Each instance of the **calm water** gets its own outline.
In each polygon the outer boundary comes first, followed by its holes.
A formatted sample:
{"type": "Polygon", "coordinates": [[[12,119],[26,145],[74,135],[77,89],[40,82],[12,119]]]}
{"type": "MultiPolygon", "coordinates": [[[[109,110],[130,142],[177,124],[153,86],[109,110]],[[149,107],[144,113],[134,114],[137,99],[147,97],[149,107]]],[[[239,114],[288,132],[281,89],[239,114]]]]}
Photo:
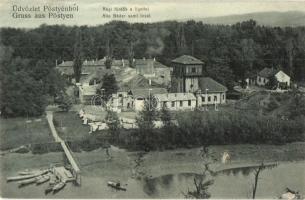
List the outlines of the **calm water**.
{"type": "MultiPolygon", "coordinates": [[[[78,187],[68,184],[65,189],[54,195],[45,196],[43,192],[47,184],[38,187],[33,185],[18,189],[17,183],[8,183],[2,182],[2,196],[6,197],[41,198],[183,198],[183,194],[189,189],[193,189],[193,179],[199,174],[187,173],[182,173],[178,174],[170,174],[154,178],[141,180],[137,180],[130,178],[124,181],[127,191],[117,191],[106,186],[107,182],[109,178],[90,177],[82,176],[82,186],[78,187]]],[[[263,170],[260,176],[257,192],[257,198],[276,198],[283,192],[286,187],[299,191],[305,195],[305,162],[285,162],[272,169],[263,170]]],[[[214,184],[208,189],[213,198],[247,198],[251,197],[251,187],[254,180],[254,176],[251,170],[237,170],[233,173],[223,173],[216,176],[214,184]]]]}
{"type": "MultiPolygon", "coordinates": [[[[292,162],[288,163],[283,163],[272,169],[267,169],[261,172],[257,192],[257,198],[276,198],[288,187],[294,190],[299,190],[303,195],[305,192],[305,162],[292,162]]],[[[233,172],[216,175],[214,184],[208,189],[213,198],[250,198],[252,193],[252,185],[254,182],[254,175],[252,170],[237,170],[233,172]]],[[[143,185],[143,191],[151,197],[155,198],[166,198],[171,197],[179,198],[183,197],[183,192],[194,189],[193,182],[194,177],[198,177],[201,175],[189,173],[182,173],[180,174],[175,174],[167,175],[146,181],[143,185]]]]}

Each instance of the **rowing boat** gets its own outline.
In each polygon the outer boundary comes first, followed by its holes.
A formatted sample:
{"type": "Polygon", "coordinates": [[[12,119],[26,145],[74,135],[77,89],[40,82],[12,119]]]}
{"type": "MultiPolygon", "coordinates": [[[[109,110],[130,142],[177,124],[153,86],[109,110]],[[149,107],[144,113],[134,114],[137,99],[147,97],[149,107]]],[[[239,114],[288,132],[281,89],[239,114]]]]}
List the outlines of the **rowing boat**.
{"type": "Polygon", "coordinates": [[[41,176],[37,176],[39,177],[29,178],[31,179],[22,180],[17,182],[19,185],[19,187],[33,183],[34,183],[43,177],[41,176]]]}
{"type": "Polygon", "coordinates": [[[17,181],[27,179],[33,178],[47,173],[49,170],[42,170],[41,172],[33,173],[35,174],[23,175],[11,177],[7,177],[7,181],[17,181]]]}
{"type": "Polygon", "coordinates": [[[67,183],[60,181],[62,182],[60,182],[53,187],[53,193],[55,193],[63,188],[66,184],[67,183]]]}
{"type": "Polygon", "coordinates": [[[126,188],[123,188],[119,182],[108,181],[107,184],[109,186],[118,190],[121,190],[126,191],[126,188]]]}
{"type": "Polygon", "coordinates": [[[47,182],[49,179],[50,181],[50,175],[46,174],[47,175],[43,175],[39,180],[38,179],[36,183],[37,185],[47,182]]]}

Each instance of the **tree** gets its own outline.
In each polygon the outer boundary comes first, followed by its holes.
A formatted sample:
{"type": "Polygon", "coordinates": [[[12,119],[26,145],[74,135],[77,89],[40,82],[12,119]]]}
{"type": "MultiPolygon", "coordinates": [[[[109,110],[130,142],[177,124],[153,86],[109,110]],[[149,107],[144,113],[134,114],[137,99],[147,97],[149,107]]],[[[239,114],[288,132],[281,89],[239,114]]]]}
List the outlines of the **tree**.
{"type": "Polygon", "coordinates": [[[76,41],[74,47],[74,55],[73,66],[75,81],[78,83],[80,81],[82,70],[82,51],[82,47],[81,34],[80,30],[77,30],[76,37],[76,41]]]}
{"type": "Polygon", "coordinates": [[[107,101],[111,98],[112,94],[118,93],[117,92],[119,88],[117,84],[117,82],[114,74],[110,74],[106,73],[103,77],[103,81],[102,86],[100,89],[101,90],[103,90],[103,92],[101,92],[101,96],[102,95],[104,100],[107,101]]]}
{"type": "Polygon", "coordinates": [[[154,130],[155,126],[154,121],[156,120],[157,116],[157,112],[155,106],[152,105],[152,101],[146,100],[144,104],[144,106],[143,110],[139,112],[138,116],[136,118],[136,123],[138,127],[139,144],[143,147],[142,148],[148,149],[153,146],[152,145],[154,142],[154,130]]]}
{"type": "Polygon", "coordinates": [[[269,79],[268,83],[266,85],[268,89],[276,89],[278,85],[278,82],[276,78],[274,77],[276,76],[271,76],[269,79]]]}
{"type": "Polygon", "coordinates": [[[44,112],[46,105],[46,96],[43,87],[42,81],[38,81],[34,79],[31,75],[31,66],[35,63],[29,59],[23,59],[19,58],[10,58],[8,61],[7,58],[1,59],[0,68],[1,79],[0,84],[1,97],[0,102],[1,114],[5,117],[28,116],[36,116],[40,115],[44,112]]]}
{"type": "Polygon", "coordinates": [[[229,65],[229,64],[226,59],[212,58],[211,58],[209,63],[207,65],[206,72],[207,70],[207,75],[224,85],[228,87],[230,89],[232,89],[234,85],[234,77],[233,72],[229,65]]]}
{"type": "Polygon", "coordinates": [[[112,65],[112,58],[108,56],[107,55],[105,62],[104,63],[106,67],[106,69],[110,69],[112,65]]]}
{"type": "Polygon", "coordinates": [[[59,98],[55,101],[58,103],[58,109],[59,107],[62,111],[67,112],[71,109],[72,105],[72,103],[71,99],[67,94],[63,93],[58,97],[59,98]]]}
{"type": "Polygon", "coordinates": [[[215,161],[215,159],[212,153],[209,151],[208,146],[203,146],[202,150],[201,151],[201,156],[203,163],[203,171],[200,177],[196,177],[194,178],[194,182],[195,190],[192,191],[188,190],[188,192],[183,195],[187,198],[206,199],[210,198],[211,195],[210,194],[208,191],[209,186],[210,186],[214,183],[214,179],[210,179],[206,180],[209,175],[214,176],[215,174],[215,172],[209,168],[212,161],[215,161]]]}
{"type": "Polygon", "coordinates": [[[110,110],[107,110],[107,114],[105,119],[108,127],[109,127],[109,131],[115,141],[118,141],[119,139],[119,135],[120,123],[117,113],[110,110]]]}
{"type": "Polygon", "coordinates": [[[170,128],[172,126],[171,117],[170,113],[166,105],[162,106],[160,117],[164,127],[166,128],[170,128]]]}
{"type": "Polygon", "coordinates": [[[290,96],[292,96],[291,100],[289,104],[289,117],[292,119],[294,119],[301,116],[305,116],[305,96],[300,92],[296,89],[293,89],[291,93],[292,95],[290,96]]]}

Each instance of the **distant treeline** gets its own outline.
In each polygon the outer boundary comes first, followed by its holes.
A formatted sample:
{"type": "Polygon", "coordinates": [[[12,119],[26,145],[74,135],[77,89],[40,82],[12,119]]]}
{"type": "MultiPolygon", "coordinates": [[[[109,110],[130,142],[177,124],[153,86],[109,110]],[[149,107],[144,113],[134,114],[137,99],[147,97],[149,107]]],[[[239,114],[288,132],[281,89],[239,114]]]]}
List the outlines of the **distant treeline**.
{"type": "Polygon", "coordinates": [[[52,62],[66,60],[73,60],[73,49],[76,42],[76,36],[80,29],[82,43],[83,59],[100,59],[106,56],[110,56],[119,59],[123,58],[127,59],[147,57],[155,57],[160,61],[168,65],[172,59],[182,54],[189,54],[205,61],[208,75],[225,84],[231,86],[232,82],[240,79],[252,74],[265,67],[280,67],[295,80],[305,80],[305,27],[267,27],[257,25],[255,21],[251,20],[239,23],[230,26],[228,25],[211,25],[200,22],[191,21],[183,22],[171,21],[148,24],[140,23],[131,24],[126,22],[118,21],[113,21],[104,25],[96,26],[92,27],[84,26],[79,27],[75,26],[71,27],[62,25],[42,25],[38,28],[32,29],[1,28],[1,34],[2,44],[14,48],[13,57],[19,56],[23,58],[45,59],[52,60],[52,62]]]}

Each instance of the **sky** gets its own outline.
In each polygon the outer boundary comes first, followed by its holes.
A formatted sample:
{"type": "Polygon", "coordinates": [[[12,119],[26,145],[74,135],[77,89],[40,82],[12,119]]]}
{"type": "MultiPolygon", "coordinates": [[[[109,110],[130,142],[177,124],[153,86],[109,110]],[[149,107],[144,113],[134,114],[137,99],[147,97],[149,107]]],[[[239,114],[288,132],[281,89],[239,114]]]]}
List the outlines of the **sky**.
{"type": "Polygon", "coordinates": [[[241,14],[257,12],[280,11],[278,12],[295,11],[305,12],[305,0],[0,0],[0,27],[23,27],[28,28],[37,27],[43,23],[48,24],[83,25],[94,26],[94,25],[103,24],[115,19],[133,22],[152,22],[179,19],[192,19],[208,17],[223,16],[235,14],[241,14]],[[44,6],[60,7],[63,6],[73,6],[77,5],[79,10],[76,12],[41,12],[44,6]],[[20,8],[40,7],[40,12],[22,11],[17,12],[13,10],[13,6],[20,8]],[[62,14],[73,14],[73,18],[69,19],[63,19],[61,15],[60,18],[55,17],[62,14]],[[45,14],[46,18],[42,19],[34,18],[35,13],[45,14]],[[125,14],[125,18],[113,18],[113,14],[125,14]],[[126,7],[129,11],[114,11],[115,8],[121,8],[126,7]],[[135,8],[146,8],[146,11],[135,11],[135,8]],[[22,18],[26,14],[30,14],[32,18],[22,18]],[[128,18],[128,14],[138,16],[135,18],[128,18]],[[113,8],[110,12],[102,10],[104,7],[108,9],[113,8]],[[106,19],[105,14],[111,15],[106,19]],[[147,17],[140,16],[141,14],[147,17]]]}

